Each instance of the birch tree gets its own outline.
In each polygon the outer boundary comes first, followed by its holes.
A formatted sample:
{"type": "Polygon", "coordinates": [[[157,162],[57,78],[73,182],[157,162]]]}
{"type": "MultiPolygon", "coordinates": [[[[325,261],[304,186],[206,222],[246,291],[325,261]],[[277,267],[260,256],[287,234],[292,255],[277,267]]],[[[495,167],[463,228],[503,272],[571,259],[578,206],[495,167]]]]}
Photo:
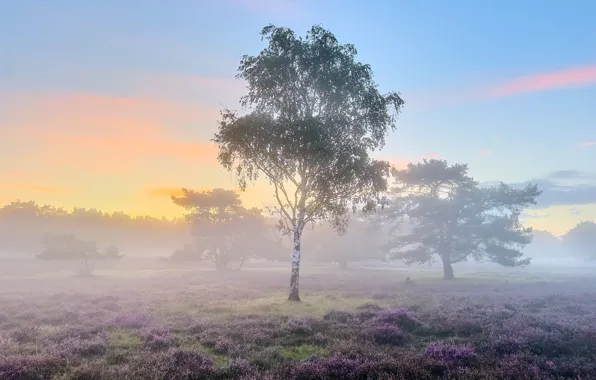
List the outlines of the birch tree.
{"type": "Polygon", "coordinates": [[[357,50],[351,44],[340,44],[332,33],[319,26],[312,27],[304,37],[297,36],[292,30],[269,25],[262,30],[261,35],[268,45],[256,56],[243,56],[237,77],[246,81],[248,92],[240,101],[246,112],[242,115],[224,108],[214,140],[219,147],[218,161],[227,169],[236,172],[241,190],[264,174],[272,186],[276,205],[273,211],[280,216],[280,230],[292,235],[293,243],[289,300],[299,301],[299,279],[301,239],[304,228],[310,221],[329,220],[340,233],[349,220],[349,210],[364,204],[386,189],[389,163],[370,158],[369,153],[383,147],[387,135],[395,126],[394,121],[404,103],[398,93],[381,94],[374,81],[370,66],[356,61],[357,50]]]}

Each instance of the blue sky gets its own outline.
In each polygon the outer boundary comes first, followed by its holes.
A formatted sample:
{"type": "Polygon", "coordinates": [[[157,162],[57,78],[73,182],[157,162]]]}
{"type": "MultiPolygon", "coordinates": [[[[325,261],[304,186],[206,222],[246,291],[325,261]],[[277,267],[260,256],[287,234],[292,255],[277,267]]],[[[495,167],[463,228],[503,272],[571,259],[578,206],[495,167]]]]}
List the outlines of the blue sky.
{"type": "Polygon", "coordinates": [[[233,107],[242,91],[232,80],[242,54],[256,54],[263,46],[257,33],[268,23],[292,28],[302,35],[315,22],[331,30],[341,41],[356,44],[360,60],[371,64],[381,90],[400,90],[407,103],[395,133],[390,136],[382,156],[396,161],[419,160],[426,155],[439,155],[450,162],[468,162],[472,174],[480,180],[519,183],[537,179],[549,193],[541,209],[529,212],[528,223],[560,233],[582,219],[596,219],[596,143],[596,117],[592,115],[596,95],[595,2],[574,0],[573,5],[560,1],[386,1],[198,0],[56,1],[23,0],[4,4],[0,17],[0,134],[5,134],[0,172],[13,184],[0,190],[0,201],[16,195],[69,205],[71,201],[87,207],[127,208],[140,214],[145,207],[156,213],[172,213],[167,199],[155,200],[156,189],[184,186],[206,186],[205,177],[218,178],[216,185],[226,186],[227,177],[208,165],[194,164],[180,154],[190,142],[207,140],[215,129],[216,113],[222,104],[233,107]],[[572,181],[563,182],[550,173],[563,170],[576,172],[572,181]],[[109,203],[99,203],[98,191],[112,193],[109,203]],[[147,140],[142,144],[124,149],[137,135],[147,140]],[[130,158],[131,150],[147,156],[143,161],[130,158]],[[89,156],[110,153],[112,157],[92,160],[89,156]],[[94,137],[93,149],[80,148],[94,137]],[[89,154],[73,163],[69,156],[89,154]],[[161,151],[160,156],[149,157],[151,149],[161,151]],[[40,152],[41,146],[45,154],[31,158],[31,152],[40,152]],[[123,148],[118,157],[114,145],[123,148]],[[556,198],[565,191],[565,200],[556,198]]]}

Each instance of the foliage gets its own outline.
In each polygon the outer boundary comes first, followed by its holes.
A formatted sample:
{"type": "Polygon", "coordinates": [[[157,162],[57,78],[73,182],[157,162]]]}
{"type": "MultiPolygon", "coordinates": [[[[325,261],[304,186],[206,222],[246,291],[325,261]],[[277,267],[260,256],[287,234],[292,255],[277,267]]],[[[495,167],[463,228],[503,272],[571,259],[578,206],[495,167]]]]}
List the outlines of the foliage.
{"type": "Polygon", "coordinates": [[[280,229],[293,237],[293,256],[289,299],[299,301],[300,242],[303,230],[307,223],[329,219],[340,231],[347,223],[348,208],[367,203],[385,189],[389,166],[387,162],[371,159],[369,152],[381,148],[390,129],[394,128],[395,115],[390,112],[392,106],[398,113],[404,102],[397,93],[381,94],[375,84],[370,66],[356,61],[356,48],[349,44],[341,45],[333,34],[319,26],[313,26],[304,38],[298,37],[292,30],[269,25],[260,32],[269,45],[256,56],[243,56],[237,77],[246,81],[249,93],[241,99],[241,105],[250,109],[250,113],[241,116],[229,109],[224,110],[214,140],[219,148],[218,160],[226,169],[236,172],[241,189],[245,189],[248,183],[264,175],[274,188],[277,205],[272,211],[280,216],[280,229]]]}
{"type": "Polygon", "coordinates": [[[48,205],[43,205],[30,201],[14,201],[0,207],[0,251],[15,252],[21,252],[29,254],[38,253],[41,247],[41,241],[45,235],[60,235],[73,233],[98,242],[99,245],[114,243],[123,249],[128,245],[132,245],[137,249],[141,247],[151,248],[157,245],[166,245],[183,240],[186,233],[187,223],[183,218],[168,219],[145,216],[131,216],[120,212],[108,213],[96,209],[76,208],[69,210],[48,205]]]}
{"type": "Polygon", "coordinates": [[[585,221],[578,224],[564,235],[562,239],[564,246],[577,253],[581,256],[589,259],[596,260],[596,222],[585,221]]]}
{"type": "Polygon", "coordinates": [[[175,250],[170,256],[170,260],[175,261],[194,261],[203,260],[204,258],[203,252],[199,251],[196,244],[185,244],[184,246],[175,250]]]}
{"type": "Polygon", "coordinates": [[[396,184],[395,191],[401,203],[398,213],[404,214],[412,221],[413,225],[407,234],[394,239],[388,244],[388,248],[393,249],[393,258],[404,259],[407,264],[432,262],[434,256],[439,256],[443,263],[445,279],[453,279],[452,264],[466,260],[471,257],[479,261],[490,261],[506,266],[523,266],[529,264],[529,258],[524,259],[521,249],[532,241],[531,228],[526,228],[519,222],[519,215],[524,208],[536,203],[535,199],[541,193],[535,185],[529,185],[523,189],[514,189],[502,183],[498,186],[489,188],[479,187],[478,182],[468,175],[468,166],[460,163],[449,167],[446,161],[433,159],[425,160],[421,163],[409,164],[407,169],[392,171],[396,184]]]}
{"type": "Polygon", "coordinates": [[[112,246],[108,246],[104,251],[103,256],[104,257],[108,259],[117,259],[122,257],[124,255],[120,255],[120,251],[119,251],[118,247],[111,245],[112,246]]]}
{"type": "Polygon", "coordinates": [[[67,234],[63,235],[45,235],[42,242],[46,249],[40,254],[36,255],[37,259],[50,260],[82,260],[86,265],[89,261],[96,260],[109,260],[120,259],[124,255],[120,255],[117,247],[113,246],[108,247],[104,253],[100,253],[97,248],[97,243],[90,241],[85,241],[78,238],[73,234],[67,234]]]}
{"type": "Polygon", "coordinates": [[[235,260],[240,261],[240,266],[251,257],[270,256],[270,251],[276,247],[276,242],[268,238],[268,227],[260,209],[254,208],[248,209],[243,206],[238,194],[232,190],[216,189],[199,192],[187,189],[182,189],[183,195],[179,197],[172,196],[173,202],[189,211],[187,216],[193,227],[193,234],[196,238],[196,252],[211,259],[218,270],[227,269],[229,262],[235,260]]]}

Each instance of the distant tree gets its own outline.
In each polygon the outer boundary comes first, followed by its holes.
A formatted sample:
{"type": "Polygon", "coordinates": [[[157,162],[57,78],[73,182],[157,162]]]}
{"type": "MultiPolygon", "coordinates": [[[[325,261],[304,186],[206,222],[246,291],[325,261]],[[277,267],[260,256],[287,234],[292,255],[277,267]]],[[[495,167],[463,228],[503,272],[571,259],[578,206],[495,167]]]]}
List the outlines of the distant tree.
{"type": "Polygon", "coordinates": [[[468,166],[460,163],[449,167],[446,161],[432,159],[415,164],[410,163],[406,169],[392,171],[396,184],[396,194],[401,196],[401,206],[398,213],[407,215],[412,223],[407,233],[390,241],[388,246],[392,251],[393,258],[402,259],[408,264],[432,262],[434,256],[438,256],[442,260],[445,279],[450,280],[454,278],[452,264],[467,260],[471,257],[479,261],[490,261],[506,266],[523,266],[529,264],[529,259],[524,259],[521,249],[532,241],[531,228],[526,228],[519,222],[519,215],[524,208],[536,203],[535,199],[541,194],[536,185],[530,185],[520,190],[512,188],[502,183],[498,187],[483,188],[468,174],[468,166]]]}
{"type": "Polygon", "coordinates": [[[42,253],[36,256],[37,258],[47,260],[82,260],[89,257],[99,258],[101,256],[97,248],[97,244],[94,242],[81,240],[73,234],[66,234],[62,235],[48,235],[44,236],[42,243],[45,249],[42,253]]]}
{"type": "Polygon", "coordinates": [[[317,225],[315,229],[307,229],[304,234],[304,241],[303,246],[308,254],[308,258],[317,262],[331,262],[338,263],[341,269],[346,269],[349,262],[375,260],[385,260],[386,254],[383,250],[383,245],[386,235],[378,226],[366,220],[357,219],[351,223],[340,237],[333,228],[328,224],[317,225]]]}
{"type": "Polygon", "coordinates": [[[114,246],[108,247],[102,254],[98,250],[96,242],[90,241],[85,241],[78,238],[73,234],[64,234],[60,235],[47,235],[41,240],[45,250],[40,254],[36,255],[37,259],[50,260],[81,260],[83,261],[104,259],[109,260],[119,259],[123,257],[119,252],[118,248],[114,246]]]}
{"type": "Polygon", "coordinates": [[[100,243],[107,241],[117,243],[118,246],[127,245],[152,247],[158,244],[167,245],[179,240],[187,232],[188,223],[184,218],[168,219],[163,218],[159,219],[149,216],[132,217],[121,212],[109,213],[94,209],[89,209],[77,207],[72,212],[49,205],[40,205],[32,201],[22,201],[18,200],[0,207],[0,252],[10,254],[20,252],[29,254],[38,253],[40,249],[40,244],[44,235],[59,235],[73,233],[87,236],[100,243]]]}
{"type": "Polygon", "coordinates": [[[175,250],[170,256],[170,260],[175,261],[199,261],[205,258],[202,250],[198,249],[197,244],[185,244],[184,246],[175,250]]]}
{"type": "Polygon", "coordinates": [[[0,217],[5,218],[12,218],[16,220],[20,220],[25,219],[29,221],[30,220],[39,216],[40,212],[40,207],[33,201],[23,201],[17,200],[5,205],[0,209],[0,217]]]}
{"type": "Polygon", "coordinates": [[[261,210],[255,208],[249,209],[244,208],[238,194],[232,190],[217,189],[199,192],[184,188],[182,197],[171,196],[174,203],[190,211],[188,217],[192,224],[193,234],[196,238],[196,252],[206,256],[214,262],[217,270],[227,269],[230,261],[235,260],[240,261],[240,267],[248,258],[258,255],[258,249],[268,243],[265,236],[267,229],[261,210]]]}
{"type": "Polygon", "coordinates": [[[119,250],[117,246],[111,245],[106,248],[103,253],[103,257],[107,259],[118,259],[123,257],[125,255],[121,255],[119,250]]]}
{"type": "Polygon", "coordinates": [[[390,129],[394,129],[394,120],[404,102],[397,93],[381,94],[375,84],[370,66],[356,61],[356,48],[351,44],[341,45],[331,32],[319,26],[313,26],[304,38],[298,37],[292,30],[269,25],[262,30],[261,35],[269,45],[256,56],[244,56],[241,60],[238,77],[246,81],[249,93],[241,99],[241,106],[251,109],[249,114],[242,116],[225,108],[214,140],[219,147],[219,162],[227,169],[236,173],[242,190],[261,175],[265,175],[273,187],[277,205],[272,211],[280,216],[280,230],[292,236],[293,244],[289,300],[299,301],[299,278],[301,238],[305,226],[310,222],[328,220],[341,232],[348,220],[348,209],[369,201],[386,188],[386,177],[389,173],[388,162],[372,160],[368,153],[381,148],[390,129]]]}
{"type": "Polygon", "coordinates": [[[562,238],[563,245],[577,255],[589,259],[596,259],[596,223],[592,221],[584,221],[579,223],[565,234],[562,238]]]}

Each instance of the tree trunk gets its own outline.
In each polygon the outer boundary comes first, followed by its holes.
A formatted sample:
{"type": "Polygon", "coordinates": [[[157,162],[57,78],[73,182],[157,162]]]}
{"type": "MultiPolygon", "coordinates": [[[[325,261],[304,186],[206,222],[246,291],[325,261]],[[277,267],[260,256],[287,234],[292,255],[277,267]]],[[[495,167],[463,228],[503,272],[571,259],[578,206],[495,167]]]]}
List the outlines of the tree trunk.
{"type": "Polygon", "coordinates": [[[348,260],[340,260],[339,263],[340,269],[344,270],[347,269],[348,262],[346,261],[348,260]]]}
{"type": "Polygon", "coordinates": [[[453,268],[451,262],[450,255],[446,255],[442,258],[443,262],[444,280],[455,280],[453,268]]]}
{"type": "Polygon", "coordinates": [[[299,289],[299,277],[300,261],[301,245],[302,221],[299,221],[294,229],[293,238],[292,266],[290,284],[290,288],[288,300],[293,301],[300,302],[299,289]]]}
{"type": "Polygon", "coordinates": [[[245,261],[245,257],[242,257],[239,265],[238,269],[239,271],[242,267],[245,261]]]}

